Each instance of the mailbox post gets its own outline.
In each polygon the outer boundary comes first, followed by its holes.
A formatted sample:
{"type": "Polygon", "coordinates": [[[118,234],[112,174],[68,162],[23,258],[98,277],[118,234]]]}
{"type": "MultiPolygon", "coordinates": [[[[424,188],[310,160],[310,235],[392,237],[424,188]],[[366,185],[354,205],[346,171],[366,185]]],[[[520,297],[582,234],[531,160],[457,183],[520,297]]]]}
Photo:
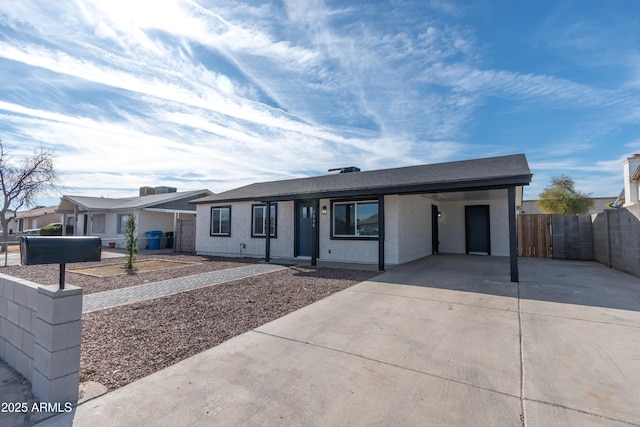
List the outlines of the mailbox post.
{"type": "Polygon", "coordinates": [[[21,265],[59,264],[60,268],[59,285],[60,289],[64,289],[66,264],[71,263],[101,261],[101,248],[102,246],[100,237],[84,236],[22,236],[20,244],[21,260],[21,265]]]}

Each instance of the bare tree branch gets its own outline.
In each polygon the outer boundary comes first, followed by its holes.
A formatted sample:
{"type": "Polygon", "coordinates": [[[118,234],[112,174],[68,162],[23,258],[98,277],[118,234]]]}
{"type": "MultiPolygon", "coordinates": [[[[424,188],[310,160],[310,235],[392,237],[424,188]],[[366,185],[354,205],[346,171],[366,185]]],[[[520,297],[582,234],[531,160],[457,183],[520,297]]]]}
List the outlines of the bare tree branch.
{"type": "Polygon", "coordinates": [[[23,159],[17,163],[13,163],[10,154],[11,150],[6,150],[0,138],[0,187],[3,203],[0,209],[0,221],[3,239],[2,248],[7,251],[8,229],[9,222],[16,217],[18,209],[33,206],[38,195],[54,189],[58,182],[58,178],[53,161],[53,152],[45,149],[41,145],[40,149],[35,149],[32,155],[23,159]]]}

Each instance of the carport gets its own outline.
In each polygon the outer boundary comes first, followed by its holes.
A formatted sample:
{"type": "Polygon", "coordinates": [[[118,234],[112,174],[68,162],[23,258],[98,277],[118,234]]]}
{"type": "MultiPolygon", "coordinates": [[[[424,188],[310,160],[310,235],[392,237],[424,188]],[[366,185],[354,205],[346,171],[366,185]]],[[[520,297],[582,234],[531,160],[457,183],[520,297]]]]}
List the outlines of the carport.
{"type": "Polygon", "coordinates": [[[522,187],[529,184],[532,176],[524,153],[515,155],[367,171],[352,167],[343,169],[340,173],[314,177],[257,183],[213,195],[193,201],[197,204],[197,227],[196,250],[198,254],[208,255],[264,257],[265,261],[281,258],[309,259],[312,266],[321,261],[376,264],[381,272],[387,265],[398,265],[438,253],[459,253],[510,256],[510,280],[518,282],[516,210],[522,199],[522,187]]]}

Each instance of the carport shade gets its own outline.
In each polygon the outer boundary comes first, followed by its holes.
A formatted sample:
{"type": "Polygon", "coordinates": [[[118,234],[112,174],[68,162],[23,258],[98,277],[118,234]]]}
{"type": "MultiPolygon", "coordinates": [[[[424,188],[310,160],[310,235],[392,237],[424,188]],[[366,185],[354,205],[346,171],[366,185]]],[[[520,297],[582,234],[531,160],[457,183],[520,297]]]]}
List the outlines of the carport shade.
{"type": "MultiPolygon", "coordinates": [[[[380,202],[385,195],[420,194],[500,189],[508,189],[508,210],[510,266],[512,282],[518,282],[517,253],[516,205],[516,187],[529,185],[532,177],[525,154],[505,156],[395,168],[257,183],[198,199],[191,202],[197,204],[227,202],[252,201],[266,203],[270,202],[303,200],[312,201],[316,207],[313,220],[315,241],[312,256],[312,265],[316,265],[318,238],[317,216],[319,200],[323,198],[344,198],[377,197],[380,202]]],[[[379,225],[378,267],[380,271],[384,271],[384,218],[379,225]]],[[[265,259],[270,258],[270,238],[265,240],[265,259]]],[[[384,203],[379,214],[380,219],[384,217],[384,203]]]]}

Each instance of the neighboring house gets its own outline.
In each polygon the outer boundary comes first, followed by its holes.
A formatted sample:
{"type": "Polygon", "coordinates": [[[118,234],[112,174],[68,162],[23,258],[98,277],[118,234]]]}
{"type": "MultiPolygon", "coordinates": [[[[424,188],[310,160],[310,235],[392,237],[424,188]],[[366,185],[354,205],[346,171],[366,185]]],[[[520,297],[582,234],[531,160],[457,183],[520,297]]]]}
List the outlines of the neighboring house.
{"type": "MultiPolygon", "coordinates": [[[[610,197],[597,197],[591,198],[594,202],[592,208],[585,214],[596,214],[602,212],[607,209],[611,209],[611,204],[615,203],[616,199],[615,195],[610,197]]],[[[537,200],[524,200],[521,207],[519,208],[518,213],[523,214],[541,214],[543,213],[537,205],[537,200]]]]}
{"type": "Polygon", "coordinates": [[[614,203],[615,207],[626,207],[638,204],[640,197],[640,154],[634,154],[623,161],[623,166],[624,186],[620,194],[614,203]]]}
{"type": "Polygon", "coordinates": [[[529,184],[532,176],[524,154],[499,157],[360,172],[357,168],[345,168],[345,173],[289,180],[257,183],[195,200],[197,207],[196,232],[196,253],[206,255],[245,256],[272,258],[308,258],[314,266],[318,260],[377,264],[380,271],[387,265],[397,265],[436,253],[461,253],[511,256],[511,279],[517,281],[516,208],[522,202],[522,186],[529,184]]]}
{"type": "Polygon", "coordinates": [[[56,212],[57,206],[50,206],[46,207],[42,206],[38,206],[30,210],[18,211],[15,218],[9,223],[9,227],[10,233],[19,233],[24,230],[41,228],[52,223],[62,223],[63,219],[62,215],[56,212]]]}
{"type": "MultiPolygon", "coordinates": [[[[141,187],[141,194],[147,194],[136,197],[118,198],[93,197],[64,195],[57,210],[63,217],[63,223],[74,225],[74,235],[88,235],[101,237],[104,245],[115,243],[116,247],[124,247],[124,240],[127,220],[131,214],[135,214],[140,248],[147,246],[146,231],[175,232],[175,224],[178,219],[194,218],[196,214],[195,207],[189,201],[214,194],[208,190],[201,190],[181,192],[163,192],[159,194],[153,194],[148,187],[141,187]]],[[[157,187],[163,190],[167,187],[157,187]]]]}

